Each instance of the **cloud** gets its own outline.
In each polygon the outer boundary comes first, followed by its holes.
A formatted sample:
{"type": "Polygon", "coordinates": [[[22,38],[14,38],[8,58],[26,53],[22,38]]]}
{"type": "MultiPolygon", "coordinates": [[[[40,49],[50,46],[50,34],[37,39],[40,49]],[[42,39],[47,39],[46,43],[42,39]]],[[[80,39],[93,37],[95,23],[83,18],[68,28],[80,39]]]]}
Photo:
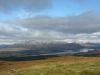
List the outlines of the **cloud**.
{"type": "Polygon", "coordinates": [[[38,11],[42,10],[47,9],[50,7],[51,7],[52,3],[52,0],[0,0],[0,12],[6,12],[4,13],[16,11],[20,10],[18,11],[22,10],[30,12],[34,11],[38,11]]]}
{"type": "Polygon", "coordinates": [[[2,34],[2,38],[1,36],[0,39],[8,38],[8,40],[10,39],[11,41],[11,38],[14,42],[16,39],[16,43],[19,39],[20,41],[29,40],[59,40],[70,41],[87,42],[100,42],[100,16],[97,14],[91,11],[89,12],[87,12],[77,16],[70,16],[60,17],[56,17],[42,16],[30,17],[19,19],[8,20],[1,23],[1,25],[4,27],[0,28],[0,37],[2,34]]]}
{"type": "Polygon", "coordinates": [[[77,16],[73,16],[57,17],[42,16],[30,17],[21,19],[17,19],[6,22],[5,23],[16,25],[20,25],[21,26],[30,29],[28,30],[33,30],[48,31],[52,31],[62,33],[64,34],[69,33],[73,34],[80,33],[91,33],[100,31],[100,16],[95,13],[91,11],[89,12],[87,12],[77,16]]]}

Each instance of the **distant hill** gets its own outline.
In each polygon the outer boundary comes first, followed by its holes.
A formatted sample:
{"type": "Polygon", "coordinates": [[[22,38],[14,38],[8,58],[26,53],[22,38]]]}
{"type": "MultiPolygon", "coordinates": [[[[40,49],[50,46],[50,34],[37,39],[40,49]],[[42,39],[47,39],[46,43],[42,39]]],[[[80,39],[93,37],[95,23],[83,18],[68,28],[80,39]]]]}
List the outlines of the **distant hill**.
{"type": "Polygon", "coordinates": [[[82,52],[74,54],[74,55],[79,56],[100,56],[100,50],[91,50],[93,51],[82,52]]]}
{"type": "Polygon", "coordinates": [[[14,56],[12,57],[17,56],[17,57],[22,56],[33,56],[48,55],[64,55],[62,54],[66,55],[64,54],[68,55],[73,54],[80,55],[93,54],[91,55],[95,54],[100,53],[98,49],[100,49],[100,44],[98,43],[74,43],[58,42],[53,41],[49,42],[24,42],[11,45],[0,45],[0,57],[5,57],[14,56]],[[86,50],[85,52],[83,51],[85,48],[86,50]],[[93,51],[90,50],[93,49],[93,51]]]}
{"type": "Polygon", "coordinates": [[[32,56],[37,55],[48,54],[52,54],[50,55],[54,54],[65,53],[63,52],[68,53],[72,53],[80,51],[79,50],[84,48],[85,47],[81,45],[76,43],[72,43],[58,42],[39,42],[31,43],[27,42],[29,43],[26,42],[26,43],[9,45],[1,45],[0,48],[0,56],[8,56],[6,57],[11,56],[32,56]]]}

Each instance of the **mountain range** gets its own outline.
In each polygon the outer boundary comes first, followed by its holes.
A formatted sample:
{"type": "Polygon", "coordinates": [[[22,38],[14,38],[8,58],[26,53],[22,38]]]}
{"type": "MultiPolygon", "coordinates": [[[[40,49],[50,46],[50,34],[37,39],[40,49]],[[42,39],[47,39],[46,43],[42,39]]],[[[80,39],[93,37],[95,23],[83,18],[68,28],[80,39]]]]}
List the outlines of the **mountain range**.
{"type": "Polygon", "coordinates": [[[74,43],[60,42],[55,41],[47,42],[41,42],[37,41],[39,42],[34,41],[36,42],[32,41],[31,42],[29,41],[27,42],[20,43],[9,45],[0,45],[0,57],[8,57],[12,56],[15,57],[13,56],[20,57],[29,56],[33,56],[48,55],[57,55],[68,54],[66,55],[71,54],[76,54],[80,55],[85,54],[92,54],[90,53],[94,54],[98,53],[98,50],[100,54],[99,48],[100,50],[100,44],[98,43],[78,43],[72,42],[74,43]]]}

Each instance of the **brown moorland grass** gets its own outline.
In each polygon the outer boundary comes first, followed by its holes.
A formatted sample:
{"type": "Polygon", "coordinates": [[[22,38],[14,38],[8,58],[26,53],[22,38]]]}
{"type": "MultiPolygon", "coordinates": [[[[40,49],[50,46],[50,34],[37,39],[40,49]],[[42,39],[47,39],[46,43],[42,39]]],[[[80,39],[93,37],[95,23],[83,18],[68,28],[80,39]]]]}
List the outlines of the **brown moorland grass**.
{"type": "Polygon", "coordinates": [[[0,71],[7,71],[11,69],[18,69],[25,68],[38,65],[39,67],[39,65],[42,66],[40,65],[53,64],[58,64],[62,63],[60,64],[64,63],[69,64],[77,63],[81,63],[85,62],[83,63],[87,62],[85,63],[92,62],[100,62],[100,57],[81,57],[67,56],[61,56],[59,57],[55,57],[41,60],[37,60],[25,61],[0,61],[0,71]]]}

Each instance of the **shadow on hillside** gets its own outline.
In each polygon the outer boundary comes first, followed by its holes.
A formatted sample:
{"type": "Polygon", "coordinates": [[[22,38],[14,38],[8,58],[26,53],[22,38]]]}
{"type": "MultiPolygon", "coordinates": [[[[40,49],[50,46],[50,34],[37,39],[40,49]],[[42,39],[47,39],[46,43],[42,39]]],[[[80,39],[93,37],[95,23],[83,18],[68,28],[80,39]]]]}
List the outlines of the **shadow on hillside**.
{"type": "Polygon", "coordinates": [[[13,57],[0,57],[0,60],[3,61],[25,61],[38,60],[49,59],[47,58],[57,57],[57,55],[47,55],[43,56],[39,55],[41,56],[31,56],[19,57],[11,56],[13,57]]]}

